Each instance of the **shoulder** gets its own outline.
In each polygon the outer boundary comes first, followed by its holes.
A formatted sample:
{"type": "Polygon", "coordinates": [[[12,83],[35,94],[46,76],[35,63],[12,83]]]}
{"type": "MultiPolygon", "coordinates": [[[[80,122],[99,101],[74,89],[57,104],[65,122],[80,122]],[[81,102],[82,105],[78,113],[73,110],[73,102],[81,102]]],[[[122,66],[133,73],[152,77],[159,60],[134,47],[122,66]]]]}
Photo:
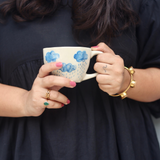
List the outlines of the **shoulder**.
{"type": "Polygon", "coordinates": [[[135,0],[137,1],[133,0],[129,0],[132,8],[136,13],[138,13],[144,0],[135,0]]]}
{"type": "Polygon", "coordinates": [[[155,11],[154,12],[160,11],[160,0],[135,0],[137,1],[133,0],[130,0],[130,1],[132,8],[137,14],[141,14],[146,11],[149,12],[155,11]]]}

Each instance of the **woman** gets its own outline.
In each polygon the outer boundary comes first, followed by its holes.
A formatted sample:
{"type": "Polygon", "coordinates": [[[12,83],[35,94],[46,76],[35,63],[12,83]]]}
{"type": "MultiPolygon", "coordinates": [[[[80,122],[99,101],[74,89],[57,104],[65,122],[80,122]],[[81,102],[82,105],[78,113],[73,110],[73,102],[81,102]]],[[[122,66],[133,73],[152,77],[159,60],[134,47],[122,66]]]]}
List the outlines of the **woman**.
{"type": "Polygon", "coordinates": [[[160,53],[159,44],[160,22],[158,17],[160,10],[158,1],[143,0],[129,2],[126,0],[96,0],[92,1],[88,0],[75,0],[67,2],[65,1],[52,0],[48,1],[44,0],[1,0],[0,49],[0,127],[0,160],[7,160],[73,160],[160,160],[159,146],[151,118],[151,112],[155,117],[160,117],[160,85],[159,81],[160,73],[160,53]],[[69,79],[62,77],[58,77],[48,74],[53,70],[59,69],[63,66],[61,62],[52,62],[43,66],[42,49],[46,47],[63,46],[79,46],[77,45],[87,46],[104,53],[97,56],[97,59],[93,58],[88,72],[98,72],[97,77],[77,84],[69,79]],[[47,99],[48,104],[44,105],[47,99]],[[128,69],[131,65],[133,68],[128,69]]]}

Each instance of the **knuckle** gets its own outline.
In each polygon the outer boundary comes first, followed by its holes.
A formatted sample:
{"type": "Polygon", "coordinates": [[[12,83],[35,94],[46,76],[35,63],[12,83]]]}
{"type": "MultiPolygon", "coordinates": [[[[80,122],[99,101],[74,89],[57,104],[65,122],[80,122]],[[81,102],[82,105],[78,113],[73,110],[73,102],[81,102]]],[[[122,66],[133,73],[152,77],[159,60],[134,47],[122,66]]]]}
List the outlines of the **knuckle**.
{"type": "Polygon", "coordinates": [[[98,85],[101,90],[103,90],[102,86],[103,85],[99,84],[98,85]]]}
{"type": "MultiPolygon", "coordinates": [[[[120,76],[123,72],[121,68],[119,67],[118,66],[115,70],[115,75],[120,76]]],[[[120,78],[115,79],[118,80],[120,78]]]]}
{"type": "Polygon", "coordinates": [[[61,93],[57,92],[52,95],[52,96],[54,100],[57,100],[60,95],[60,94],[61,93]]]}
{"type": "Polygon", "coordinates": [[[117,58],[118,58],[122,59],[120,55],[119,56],[118,54],[114,56],[117,58]]]}
{"type": "Polygon", "coordinates": [[[108,93],[108,91],[106,87],[104,86],[106,85],[99,84],[99,88],[103,91],[107,93],[108,93]]]}
{"type": "Polygon", "coordinates": [[[119,63],[122,65],[124,65],[124,60],[121,58],[119,58],[119,63]]]}
{"type": "MultiPolygon", "coordinates": [[[[39,84],[39,80],[36,78],[33,84],[33,86],[37,86],[39,84]]],[[[34,87],[31,88],[34,89],[34,87]]]]}
{"type": "Polygon", "coordinates": [[[115,55],[115,53],[111,48],[110,50],[113,55],[115,55]]]}
{"type": "Polygon", "coordinates": [[[100,77],[99,73],[96,77],[96,81],[99,82],[100,81],[100,77]]]}
{"type": "Polygon", "coordinates": [[[98,44],[102,47],[106,46],[107,45],[103,42],[101,42],[98,44]]]}
{"type": "Polygon", "coordinates": [[[105,76],[103,76],[100,74],[99,73],[96,77],[97,82],[102,83],[100,82],[105,82],[106,81],[105,76]]]}
{"type": "Polygon", "coordinates": [[[100,53],[98,56],[97,54],[96,60],[99,61],[101,60],[102,55],[100,53]]]}
{"type": "Polygon", "coordinates": [[[39,71],[39,73],[44,73],[45,69],[45,65],[42,65],[39,71]]]}
{"type": "Polygon", "coordinates": [[[116,61],[120,64],[124,64],[124,60],[118,55],[115,55],[115,57],[116,61]]]}
{"type": "Polygon", "coordinates": [[[51,76],[46,76],[46,77],[42,79],[42,83],[44,84],[48,83],[49,84],[54,82],[54,78],[51,76]]]}
{"type": "Polygon", "coordinates": [[[97,71],[98,67],[98,63],[95,63],[94,66],[94,70],[97,71]]]}

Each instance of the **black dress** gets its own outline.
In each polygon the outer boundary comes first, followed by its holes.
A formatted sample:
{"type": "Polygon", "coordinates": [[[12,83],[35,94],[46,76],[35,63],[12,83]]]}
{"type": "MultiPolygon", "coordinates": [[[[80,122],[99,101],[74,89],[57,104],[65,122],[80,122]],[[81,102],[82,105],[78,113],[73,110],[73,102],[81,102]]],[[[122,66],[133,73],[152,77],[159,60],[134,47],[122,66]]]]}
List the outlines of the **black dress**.
{"type": "MultiPolygon", "coordinates": [[[[160,160],[160,153],[159,146],[154,127],[151,118],[151,113],[156,117],[160,117],[160,102],[158,101],[151,103],[144,103],[135,101],[128,98],[121,100],[120,97],[115,98],[100,90],[95,78],[79,83],[72,89],[64,88],[60,91],[67,96],[71,101],[70,105],[65,106],[61,109],[46,109],[44,113],[38,117],[28,117],[16,118],[0,117],[0,160],[160,160]]],[[[30,90],[34,80],[43,62],[42,55],[42,50],[44,47],[61,46],[78,46],[73,37],[71,26],[72,22],[71,17],[71,9],[68,5],[59,9],[53,16],[42,19],[38,19],[33,22],[16,23],[9,16],[6,24],[0,24],[0,82],[6,84],[19,87],[30,90]]],[[[140,16],[141,20],[140,25],[136,28],[130,28],[123,33],[120,37],[111,39],[111,48],[124,59],[126,67],[132,66],[136,68],[160,67],[160,21],[159,16],[160,10],[158,0],[140,0],[133,2],[133,7],[140,16]]],[[[91,62],[91,66],[88,72],[93,72],[92,68],[95,61],[94,57],[91,62]]]]}

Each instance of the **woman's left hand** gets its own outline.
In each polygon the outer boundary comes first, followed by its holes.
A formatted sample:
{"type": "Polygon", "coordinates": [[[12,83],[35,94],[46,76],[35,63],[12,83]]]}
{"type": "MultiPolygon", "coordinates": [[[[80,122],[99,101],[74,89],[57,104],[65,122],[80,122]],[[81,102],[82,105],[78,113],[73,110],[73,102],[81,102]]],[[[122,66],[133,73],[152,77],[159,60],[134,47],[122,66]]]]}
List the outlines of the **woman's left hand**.
{"type": "Polygon", "coordinates": [[[124,62],[122,58],[118,55],[116,55],[112,49],[108,47],[105,43],[99,43],[97,46],[93,47],[91,47],[93,51],[94,50],[101,51],[104,53],[98,55],[97,58],[96,62],[94,66],[94,69],[98,74],[96,78],[97,81],[99,85],[99,88],[105,92],[106,92],[109,94],[115,94],[125,90],[125,86],[127,89],[127,85],[129,85],[124,83],[127,81],[129,81],[129,77],[126,76],[124,66],[124,62]]]}

